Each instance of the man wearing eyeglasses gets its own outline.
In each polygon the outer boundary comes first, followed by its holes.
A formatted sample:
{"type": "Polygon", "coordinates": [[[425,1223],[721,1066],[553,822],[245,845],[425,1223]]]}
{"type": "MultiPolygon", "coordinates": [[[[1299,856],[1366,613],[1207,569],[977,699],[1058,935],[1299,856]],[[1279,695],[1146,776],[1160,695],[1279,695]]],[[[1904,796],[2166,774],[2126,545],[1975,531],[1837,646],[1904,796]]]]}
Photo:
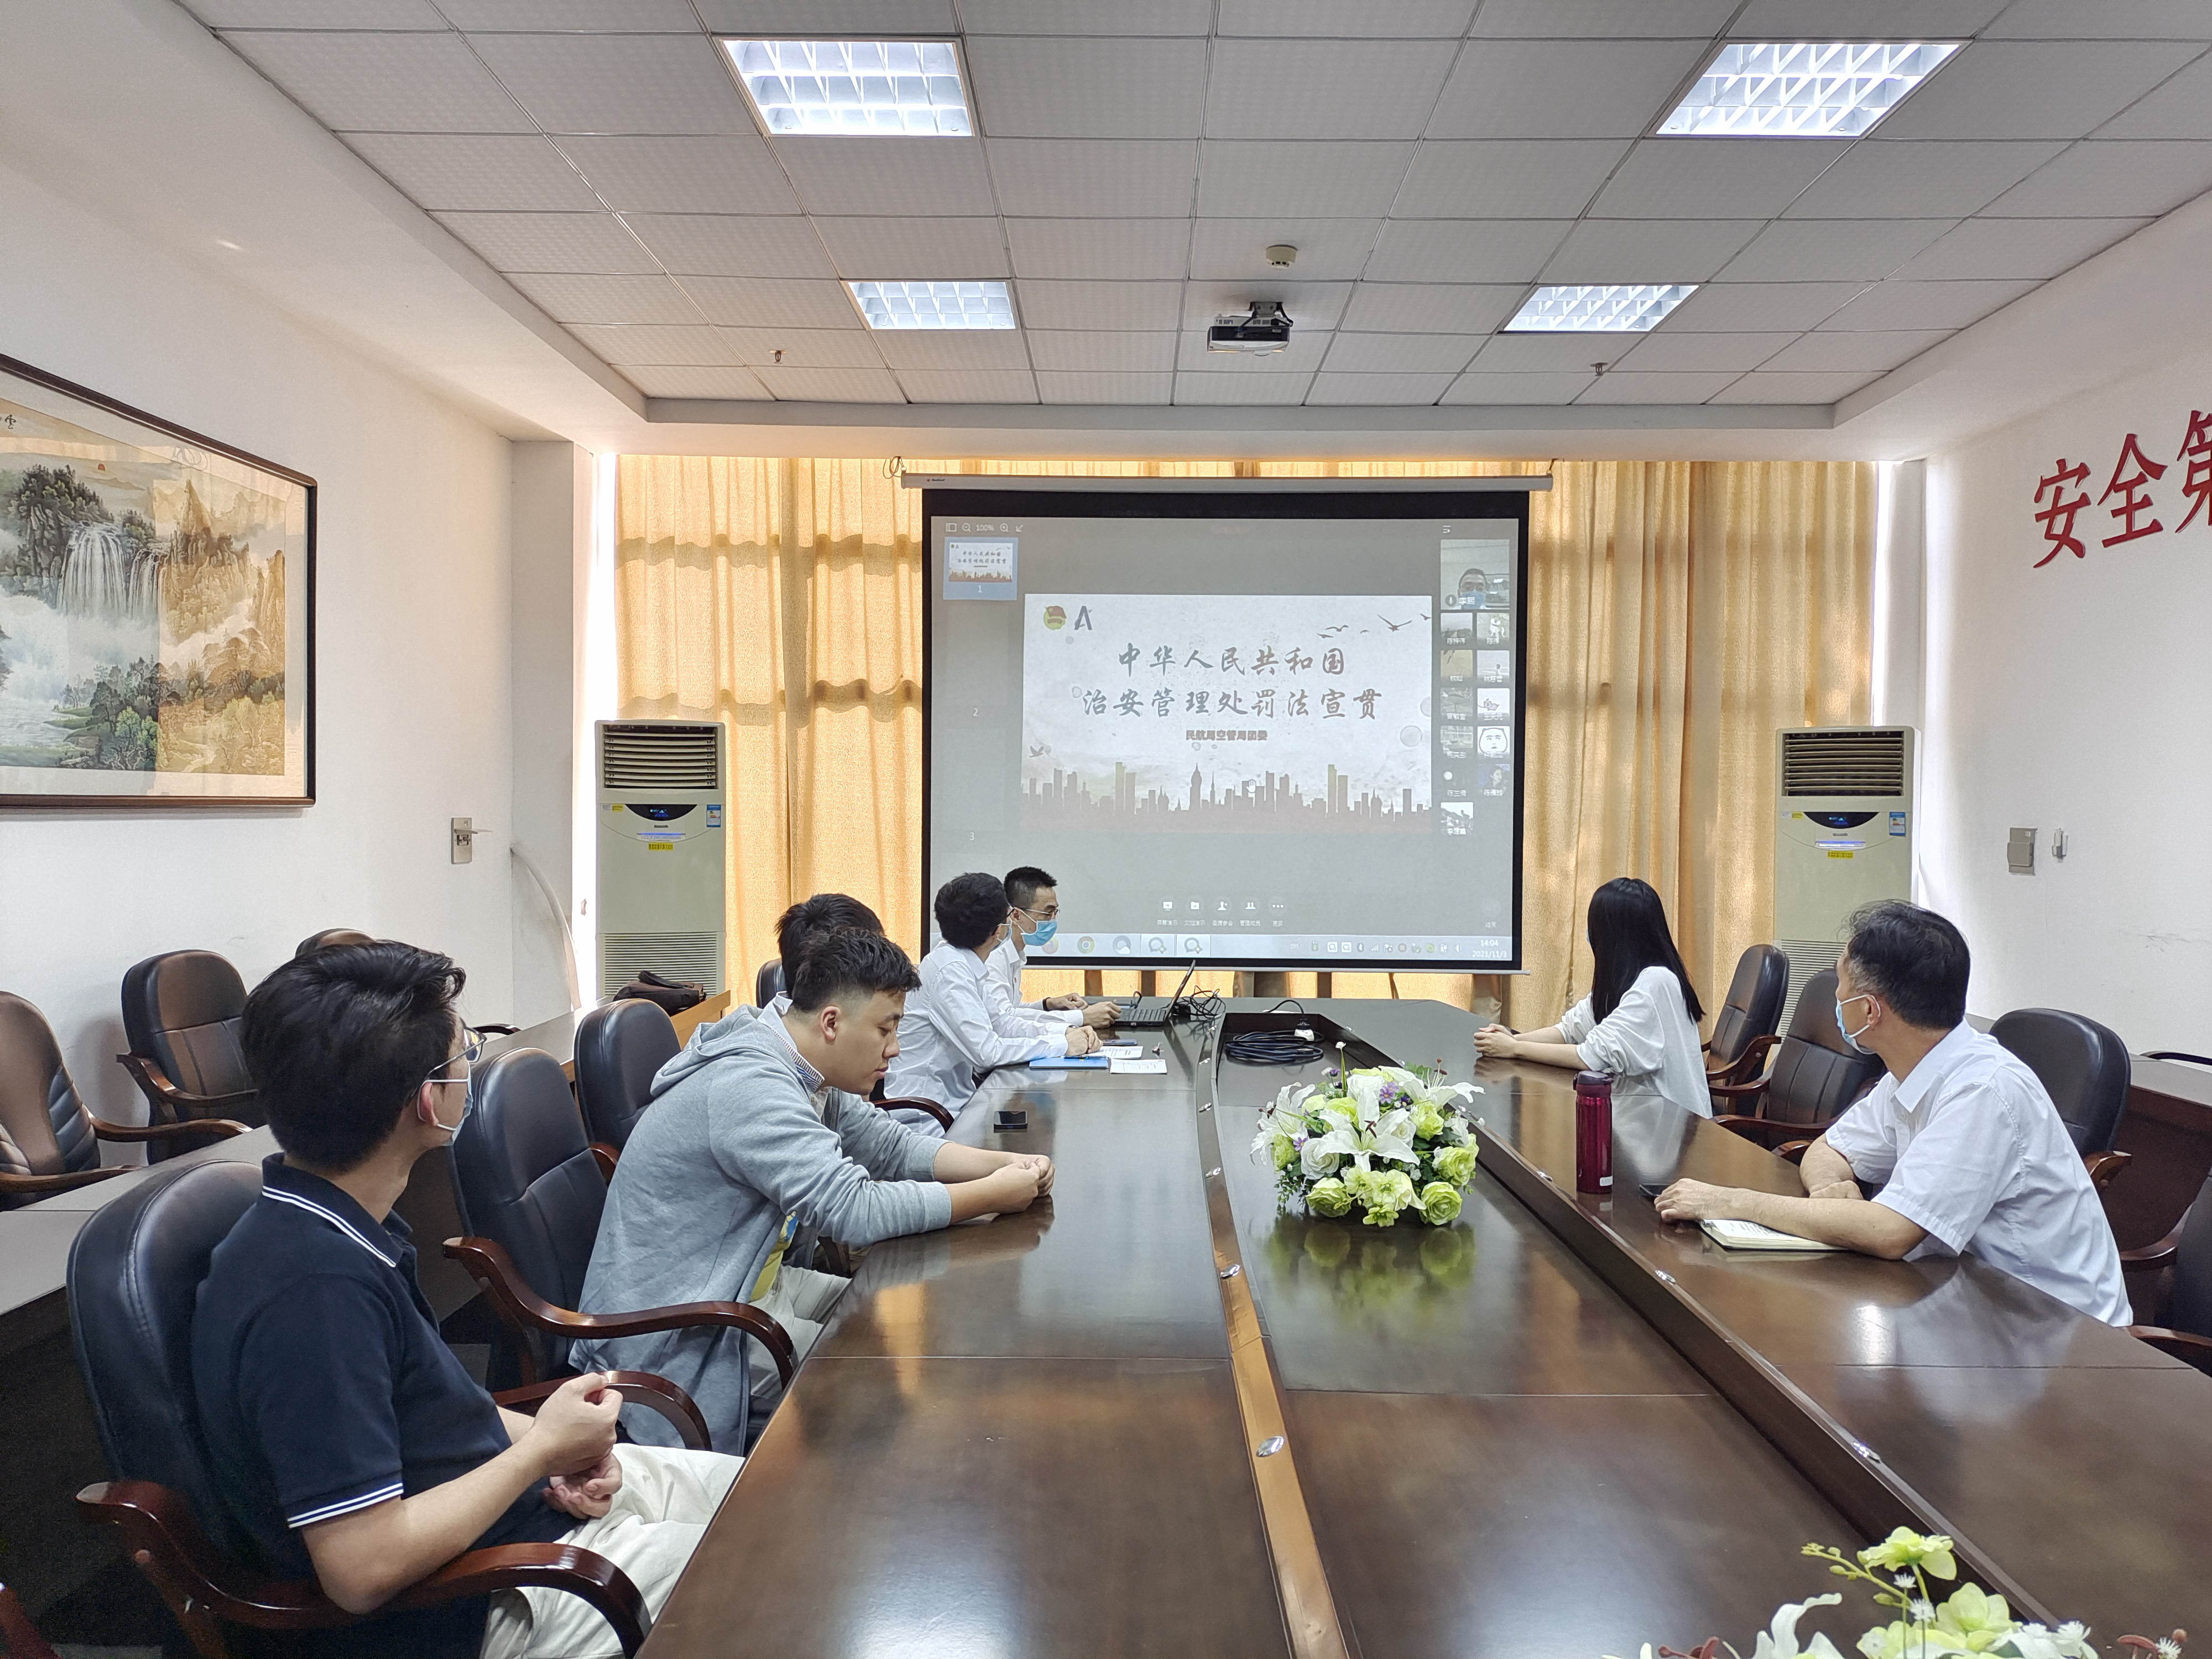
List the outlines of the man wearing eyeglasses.
{"type": "Polygon", "coordinates": [[[1018,866],[1003,879],[1011,908],[1007,935],[987,961],[984,988],[995,1030],[1006,1036],[1033,1036],[1080,1024],[1098,1028],[1110,1027],[1120,1008],[1113,1000],[1069,994],[1025,1003],[1022,997],[1022,977],[1030,948],[1051,943],[1059,926],[1060,903],[1055,878],[1036,866],[1018,866]]]}

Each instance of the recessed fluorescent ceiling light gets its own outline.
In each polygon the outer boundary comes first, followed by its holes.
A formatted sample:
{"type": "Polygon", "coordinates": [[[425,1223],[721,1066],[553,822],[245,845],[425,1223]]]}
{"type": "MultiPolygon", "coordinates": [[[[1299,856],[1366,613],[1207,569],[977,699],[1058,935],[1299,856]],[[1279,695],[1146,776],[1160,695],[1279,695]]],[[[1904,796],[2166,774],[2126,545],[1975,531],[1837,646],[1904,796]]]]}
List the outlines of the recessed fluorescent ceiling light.
{"type": "Polygon", "coordinates": [[[881,330],[1012,329],[1016,325],[1007,288],[1003,280],[948,282],[854,282],[848,284],[871,327],[881,330]]]}
{"type": "Polygon", "coordinates": [[[1650,330],[1695,290],[1696,284],[1668,285],[1553,286],[1538,288],[1504,328],[1506,332],[1640,332],[1650,330]]]}
{"type": "Polygon", "coordinates": [[[965,136],[973,132],[953,44],[943,41],[732,40],[723,41],[763,122],[771,133],[841,136],[965,136]]]}
{"type": "Polygon", "coordinates": [[[1659,134],[1780,137],[1854,137],[1865,133],[1959,49],[1958,43],[1812,43],[1730,44],[1723,49],[1658,130],[1659,134]]]}

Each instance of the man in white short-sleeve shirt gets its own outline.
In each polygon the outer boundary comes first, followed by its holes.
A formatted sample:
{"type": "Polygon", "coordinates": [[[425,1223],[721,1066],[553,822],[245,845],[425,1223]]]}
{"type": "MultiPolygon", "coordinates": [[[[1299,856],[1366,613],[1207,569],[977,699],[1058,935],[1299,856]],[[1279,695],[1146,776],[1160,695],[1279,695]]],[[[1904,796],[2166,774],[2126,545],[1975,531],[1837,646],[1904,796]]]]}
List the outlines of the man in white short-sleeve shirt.
{"type": "Polygon", "coordinates": [[[1893,1260],[1972,1254],[2101,1322],[2125,1328],[2131,1319],[2116,1242],[2083,1161],[2048,1094],[2030,1068],[2000,1044],[1963,1023],[1970,958],[1964,940],[1948,920],[1909,904],[1885,902],[1859,912],[1838,970],[1838,1020],[1849,1042],[1884,1060],[1889,1073],[1806,1150],[1800,1170],[1807,1196],[1794,1197],[1678,1181],[1659,1198],[1660,1213],[1668,1221],[1736,1218],[1893,1260]],[[1861,1191],[1862,1182],[1881,1188],[1871,1201],[1861,1191]]]}
{"type": "Polygon", "coordinates": [[[1022,997],[1022,976],[1030,945],[1049,944],[1058,931],[1060,908],[1056,882],[1049,873],[1036,866],[1017,866],[1003,878],[1011,908],[1006,937],[994,951],[985,964],[988,975],[984,986],[995,1029],[1003,1036],[1037,1035],[1070,1025],[1111,1026],[1120,1006],[1110,1000],[1092,1000],[1073,994],[1025,1003],[1022,997]]]}

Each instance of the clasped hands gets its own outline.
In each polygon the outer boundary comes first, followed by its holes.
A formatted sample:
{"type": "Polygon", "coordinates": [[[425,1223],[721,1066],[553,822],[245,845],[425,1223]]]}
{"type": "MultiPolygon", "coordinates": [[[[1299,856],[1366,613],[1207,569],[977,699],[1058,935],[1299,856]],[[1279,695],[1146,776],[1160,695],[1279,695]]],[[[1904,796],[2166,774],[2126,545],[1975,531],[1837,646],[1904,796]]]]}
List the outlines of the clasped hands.
{"type": "Polygon", "coordinates": [[[1474,1042],[1478,1052],[1487,1058],[1516,1059],[1522,1055],[1522,1039],[1505,1026],[1494,1023],[1479,1029],[1474,1035],[1474,1042]]]}
{"type": "Polygon", "coordinates": [[[550,1507],[583,1521],[605,1516],[623,1484],[623,1470],[615,1449],[616,1427],[622,1402],[621,1392],[609,1385],[609,1373],[591,1373],[569,1379],[540,1405],[524,1442],[533,1442],[547,1482],[544,1498],[550,1507]]]}

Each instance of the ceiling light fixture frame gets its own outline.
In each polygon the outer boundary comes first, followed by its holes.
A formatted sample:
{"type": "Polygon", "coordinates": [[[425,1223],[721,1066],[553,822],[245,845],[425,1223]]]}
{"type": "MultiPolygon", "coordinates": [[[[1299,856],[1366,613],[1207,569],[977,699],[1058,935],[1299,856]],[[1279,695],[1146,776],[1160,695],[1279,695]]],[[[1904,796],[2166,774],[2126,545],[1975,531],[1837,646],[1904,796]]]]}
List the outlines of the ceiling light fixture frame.
{"type": "Polygon", "coordinates": [[[1927,37],[1908,40],[1892,37],[1861,36],[1814,39],[1729,39],[1718,43],[1677,85],[1642,135],[1645,138],[1668,139],[1705,137],[1796,139],[1823,137],[1847,143],[1873,132],[1910,98],[1920,93],[1946,67],[1957,61],[1972,40],[1966,37],[1927,37]],[[1947,54],[1904,94],[1886,107],[1863,128],[1853,133],[1821,131],[1697,132],[1666,131],[1692,93],[1731,50],[1749,47],[1785,47],[1796,46],[1844,48],[1856,46],[1948,47],[1947,54]]]}
{"type": "Polygon", "coordinates": [[[805,34],[732,32],[714,33],[717,57],[736,88],[759,135],[769,141],[805,137],[905,137],[921,140],[966,139],[980,142],[974,82],[961,36],[929,33],[906,33],[893,39],[887,32],[822,32],[805,34]],[[968,128],[966,133],[775,131],[758,102],[738,64],[737,46],[750,42],[821,45],[863,44],[944,46],[950,49],[955,62],[968,128]]]}

